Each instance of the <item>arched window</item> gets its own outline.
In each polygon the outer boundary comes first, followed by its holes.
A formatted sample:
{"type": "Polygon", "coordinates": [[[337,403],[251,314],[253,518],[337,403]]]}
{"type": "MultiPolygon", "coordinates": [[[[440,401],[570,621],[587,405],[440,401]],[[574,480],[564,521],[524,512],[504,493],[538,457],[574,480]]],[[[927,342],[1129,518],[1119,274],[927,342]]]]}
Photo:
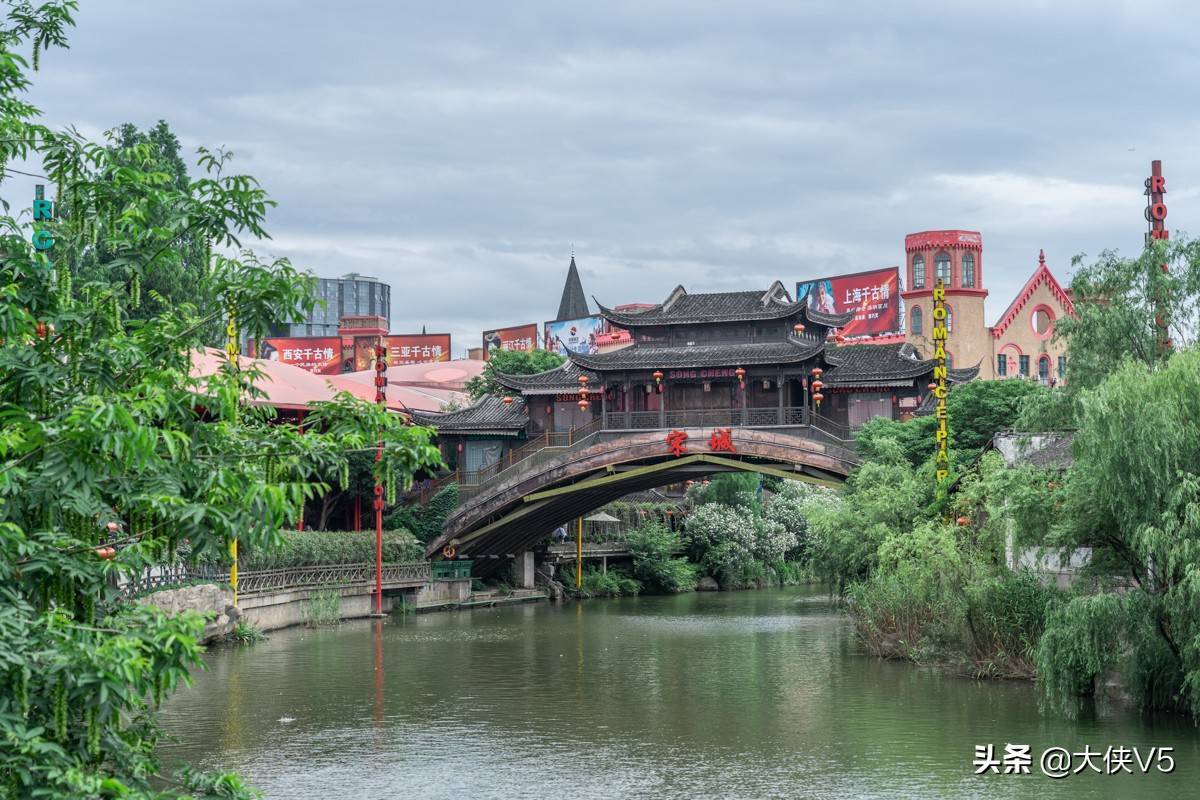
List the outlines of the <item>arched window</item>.
{"type": "Polygon", "coordinates": [[[924,257],[919,254],[914,257],[912,262],[913,270],[913,288],[916,289],[924,288],[926,280],[924,257]]]}
{"type": "Polygon", "coordinates": [[[976,285],[976,269],[975,258],[972,252],[968,252],[963,254],[961,261],[962,279],[962,286],[966,288],[974,288],[976,285]]]}
{"type": "Polygon", "coordinates": [[[912,310],[910,332],[914,335],[923,335],[923,313],[920,306],[915,306],[912,310]]]}
{"type": "Polygon", "coordinates": [[[945,325],[947,333],[951,333],[953,330],[953,309],[948,303],[944,304],[946,313],[945,325]]]}
{"type": "Polygon", "coordinates": [[[1050,356],[1043,354],[1040,358],[1038,364],[1038,373],[1039,381],[1044,384],[1048,384],[1050,377],[1051,363],[1050,356]]]}
{"type": "Polygon", "coordinates": [[[1048,338],[1051,334],[1053,330],[1054,318],[1046,306],[1038,306],[1031,315],[1031,326],[1036,334],[1041,338],[1048,338]]]}
{"type": "Polygon", "coordinates": [[[951,286],[951,260],[949,254],[945,251],[940,251],[935,258],[935,277],[941,280],[946,287],[951,286]]]}

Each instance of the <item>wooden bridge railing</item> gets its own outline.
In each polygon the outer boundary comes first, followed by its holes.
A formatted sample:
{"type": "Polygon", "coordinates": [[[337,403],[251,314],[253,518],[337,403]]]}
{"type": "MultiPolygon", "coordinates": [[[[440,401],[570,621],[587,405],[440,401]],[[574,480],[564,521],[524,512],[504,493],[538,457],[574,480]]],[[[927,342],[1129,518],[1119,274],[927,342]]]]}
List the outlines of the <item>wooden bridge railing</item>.
{"type": "Polygon", "coordinates": [[[592,442],[600,431],[720,427],[780,427],[805,426],[819,438],[837,446],[846,447],[851,445],[852,434],[848,427],[802,406],[791,406],[739,409],[709,409],[665,411],[606,412],[586,425],[567,431],[545,431],[511,451],[498,462],[480,470],[456,470],[424,484],[419,489],[418,502],[425,503],[445,485],[456,483],[460,486],[459,504],[477,492],[480,487],[513,474],[521,468],[535,464],[531,459],[574,448],[592,442]]]}

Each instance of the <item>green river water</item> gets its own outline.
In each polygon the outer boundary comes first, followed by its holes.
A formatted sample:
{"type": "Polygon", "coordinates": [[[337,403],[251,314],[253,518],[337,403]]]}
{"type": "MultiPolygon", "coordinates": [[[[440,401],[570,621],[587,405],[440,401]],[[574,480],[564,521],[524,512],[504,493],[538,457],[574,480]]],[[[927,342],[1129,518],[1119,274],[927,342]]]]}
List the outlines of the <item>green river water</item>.
{"type": "Polygon", "coordinates": [[[472,800],[513,798],[1200,798],[1200,731],[1189,720],[1109,707],[1070,719],[1041,708],[1032,684],[962,679],[914,665],[879,661],[864,655],[847,620],[821,590],[806,588],[515,606],[347,623],[332,628],[280,630],[255,647],[214,649],[206,658],[209,669],[167,703],[161,721],[174,740],[162,746],[166,761],[237,770],[270,798],[406,798],[472,800]],[[1039,773],[1039,755],[1053,745],[1075,752],[1113,747],[1171,747],[1175,771],[1102,775],[1089,770],[1055,781],[1039,773]],[[1031,745],[1032,774],[973,774],[974,746],[993,744],[1000,756],[1006,743],[1031,745]]]}

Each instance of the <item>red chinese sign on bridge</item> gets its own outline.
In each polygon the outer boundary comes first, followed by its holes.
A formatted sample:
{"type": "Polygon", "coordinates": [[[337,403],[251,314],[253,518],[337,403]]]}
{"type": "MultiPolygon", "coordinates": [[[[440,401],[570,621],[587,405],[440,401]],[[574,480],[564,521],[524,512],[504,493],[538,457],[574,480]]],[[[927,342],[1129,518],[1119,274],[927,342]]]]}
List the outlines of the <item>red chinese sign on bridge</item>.
{"type": "Polygon", "coordinates": [[[731,433],[731,428],[715,429],[709,440],[709,448],[713,451],[724,451],[732,453],[736,453],[736,449],[733,443],[731,433]]]}
{"type": "Polygon", "coordinates": [[[669,452],[676,457],[680,457],[686,453],[686,441],[688,437],[687,433],[683,431],[673,430],[667,435],[666,440],[669,452]]]}

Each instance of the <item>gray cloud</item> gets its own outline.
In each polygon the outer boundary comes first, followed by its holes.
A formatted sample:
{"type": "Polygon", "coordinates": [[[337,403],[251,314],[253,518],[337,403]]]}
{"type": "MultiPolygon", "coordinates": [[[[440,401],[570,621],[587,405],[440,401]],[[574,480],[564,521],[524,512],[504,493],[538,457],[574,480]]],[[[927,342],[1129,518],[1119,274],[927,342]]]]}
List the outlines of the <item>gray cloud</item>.
{"type": "Polygon", "coordinates": [[[1200,15],[1191,5],[1143,2],[867,3],[857,2],[459,3],[109,2],[85,4],[71,50],[44,58],[34,97],[51,121],[99,131],[128,120],[144,126],[166,118],[187,145],[228,145],[280,202],[261,252],[285,255],[322,276],[361,271],[393,283],[394,330],[450,329],[458,347],[476,343],[482,328],[545,319],[554,312],[573,242],[587,291],[607,303],[660,300],[678,282],[696,290],[750,287],[901,263],[904,233],[940,227],[983,230],[991,315],[999,314],[1033,268],[1040,247],[1063,278],[1075,253],[1141,247],[1141,180],[1152,157],[1165,160],[1172,227],[1187,229],[1199,210],[1200,157],[1192,145],[1200,131],[1193,94],[1200,58],[1188,37],[1200,15]]]}

